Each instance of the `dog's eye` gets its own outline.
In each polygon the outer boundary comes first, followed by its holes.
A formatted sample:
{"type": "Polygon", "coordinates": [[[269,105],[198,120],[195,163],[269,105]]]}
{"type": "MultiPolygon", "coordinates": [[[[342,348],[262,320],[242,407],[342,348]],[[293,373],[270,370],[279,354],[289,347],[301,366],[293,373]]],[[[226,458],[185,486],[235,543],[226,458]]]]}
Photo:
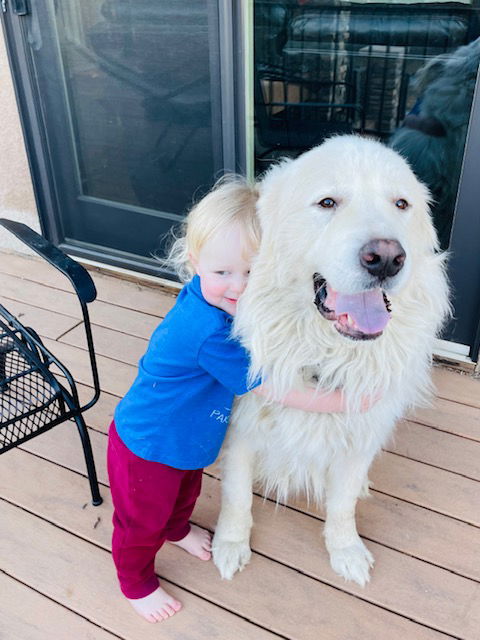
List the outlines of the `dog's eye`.
{"type": "Polygon", "coordinates": [[[318,205],[323,208],[335,208],[337,205],[336,201],[331,198],[327,197],[318,202],[318,205]]]}
{"type": "Polygon", "coordinates": [[[407,209],[409,207],[409,203],[404,199],[399,199],[395,202],[395,206],[400,209],[403,210],[407,209]]]}

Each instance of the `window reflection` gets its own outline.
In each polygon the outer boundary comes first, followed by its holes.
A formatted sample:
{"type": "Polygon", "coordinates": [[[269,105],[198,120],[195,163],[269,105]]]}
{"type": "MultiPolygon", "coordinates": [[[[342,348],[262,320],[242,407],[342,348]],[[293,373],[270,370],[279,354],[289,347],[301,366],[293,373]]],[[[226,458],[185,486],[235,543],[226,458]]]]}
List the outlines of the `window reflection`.
{"type": "Polygon", "coordinates": [[[434,201],[434,212],[435,222],[440,241],[444,249],[448,247],[452,216],[454,210],[458,183],[460,175],[463,154],[480,57],[480,37],[468,45],[462,47],[449,54],[444,54],[433,58],[417,71],[412,81],[412,92],[417,98],[415,104],[390,139],[390,144],[408,159],[417,174],[430,188],[434,201]]]}
{"type": "Polygon", "coordinates": [[[78,160],[80,191],[88,196],[180,214],[190,202],[199,185],[207,190],[221,163],[221,135],[211,126],[218,106],[217,78],[215,5],[209,0],[193,0],[189,3],[147,0],[84,0],[80,3],[59,2],[55,4],[55,21],[64,69],[65,87],[70,107],[75,148],[78,160]]]}
{"type": "Polygon", "coordinates": [[[447,248],[480,54],[480,35],[479,12],[468,2],[354,2],[306,0],[255,0],[255,95],[256,171],[261,172],[275,159],[286,155],[295,156],[335,133],[356,133],[374,136],[393,146],[406,156],[416,173],[430,187],[434,199],[433,214],[442,245],[447,248]]]}

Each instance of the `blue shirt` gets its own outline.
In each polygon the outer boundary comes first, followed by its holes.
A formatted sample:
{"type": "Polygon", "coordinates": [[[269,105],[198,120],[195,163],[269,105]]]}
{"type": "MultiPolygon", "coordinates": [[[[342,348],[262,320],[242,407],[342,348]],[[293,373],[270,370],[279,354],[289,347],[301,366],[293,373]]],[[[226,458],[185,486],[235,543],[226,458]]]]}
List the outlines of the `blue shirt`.
{"type": "Polygon", "coordinates": [[[130,450],[143,459],[160,462],[181,469],[199,469],[213,463],[218,454],[226,432],[234,395],[241,395],[260,382],[248,387],[247,375],[250,362],[248,354],[238,341],[230,338],[232,316],[206,302],[201,292],[199,276],[195,276],[181,291],[174,306],[154,332],[145,354],[140,361],[138,373],[132,386],[116,408],[114,419],[119,436],[130,450]]]}

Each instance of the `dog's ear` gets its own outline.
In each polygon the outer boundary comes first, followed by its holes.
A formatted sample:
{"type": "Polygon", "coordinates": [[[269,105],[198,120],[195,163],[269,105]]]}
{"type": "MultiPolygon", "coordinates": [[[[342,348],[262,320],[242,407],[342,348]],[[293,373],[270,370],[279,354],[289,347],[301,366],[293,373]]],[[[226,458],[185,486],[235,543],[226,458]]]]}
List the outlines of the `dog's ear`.
{"type": "Polygon", "coordinates": [[[420,95],[426,90],[429,85],[443,74],[445,70],[446,64],[450,58],[450,54],[443,54],[434,58],[428,62],[416,72],[413,80],[413,84],[420,95]]]}
{"type": "Polygon", "coordinates": [[[287,158],[280,161],[269,169],[260,181],[258,185],[259,198],[257,205],[257,209],[260,221],[262,227],[262,231],[265,231],[276,216],[275,214],[279,209],[282,187],[285,181],[285,177],[292,160],[287,158]]]}
{"type": "Polygon", "coordinates": [[[419,203],[416,207],[414,214],[416,218],[416,222],[414,227],[415,239],[414,245],[418,245],[419,239],[422,241],[421,252],[430,254],[439,250],[439,243],[437,233],[434,224],[431,208],[433,201],[429,190],[425,184],[419,181],[419,186],[422,193],[419,203]]]}

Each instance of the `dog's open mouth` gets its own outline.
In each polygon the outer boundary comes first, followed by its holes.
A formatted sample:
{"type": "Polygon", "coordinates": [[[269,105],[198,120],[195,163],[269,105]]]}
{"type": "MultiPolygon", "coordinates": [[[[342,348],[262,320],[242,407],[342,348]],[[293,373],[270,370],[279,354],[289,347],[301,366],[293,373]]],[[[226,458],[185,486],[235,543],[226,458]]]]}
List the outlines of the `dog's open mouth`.
{"type": "Polygon", "coordinates": [[[315,297],[315,304],[320,313],[328,320],[334,322],[334,326],[340,334],[355,340],[368,340],[375,339],[381,336],[390,318],[390,303],[386,295],[381,288],[372,289],[356,294],[342,294],[333,290],[319,273],[314,273],[313,278],[315,297]]]}

